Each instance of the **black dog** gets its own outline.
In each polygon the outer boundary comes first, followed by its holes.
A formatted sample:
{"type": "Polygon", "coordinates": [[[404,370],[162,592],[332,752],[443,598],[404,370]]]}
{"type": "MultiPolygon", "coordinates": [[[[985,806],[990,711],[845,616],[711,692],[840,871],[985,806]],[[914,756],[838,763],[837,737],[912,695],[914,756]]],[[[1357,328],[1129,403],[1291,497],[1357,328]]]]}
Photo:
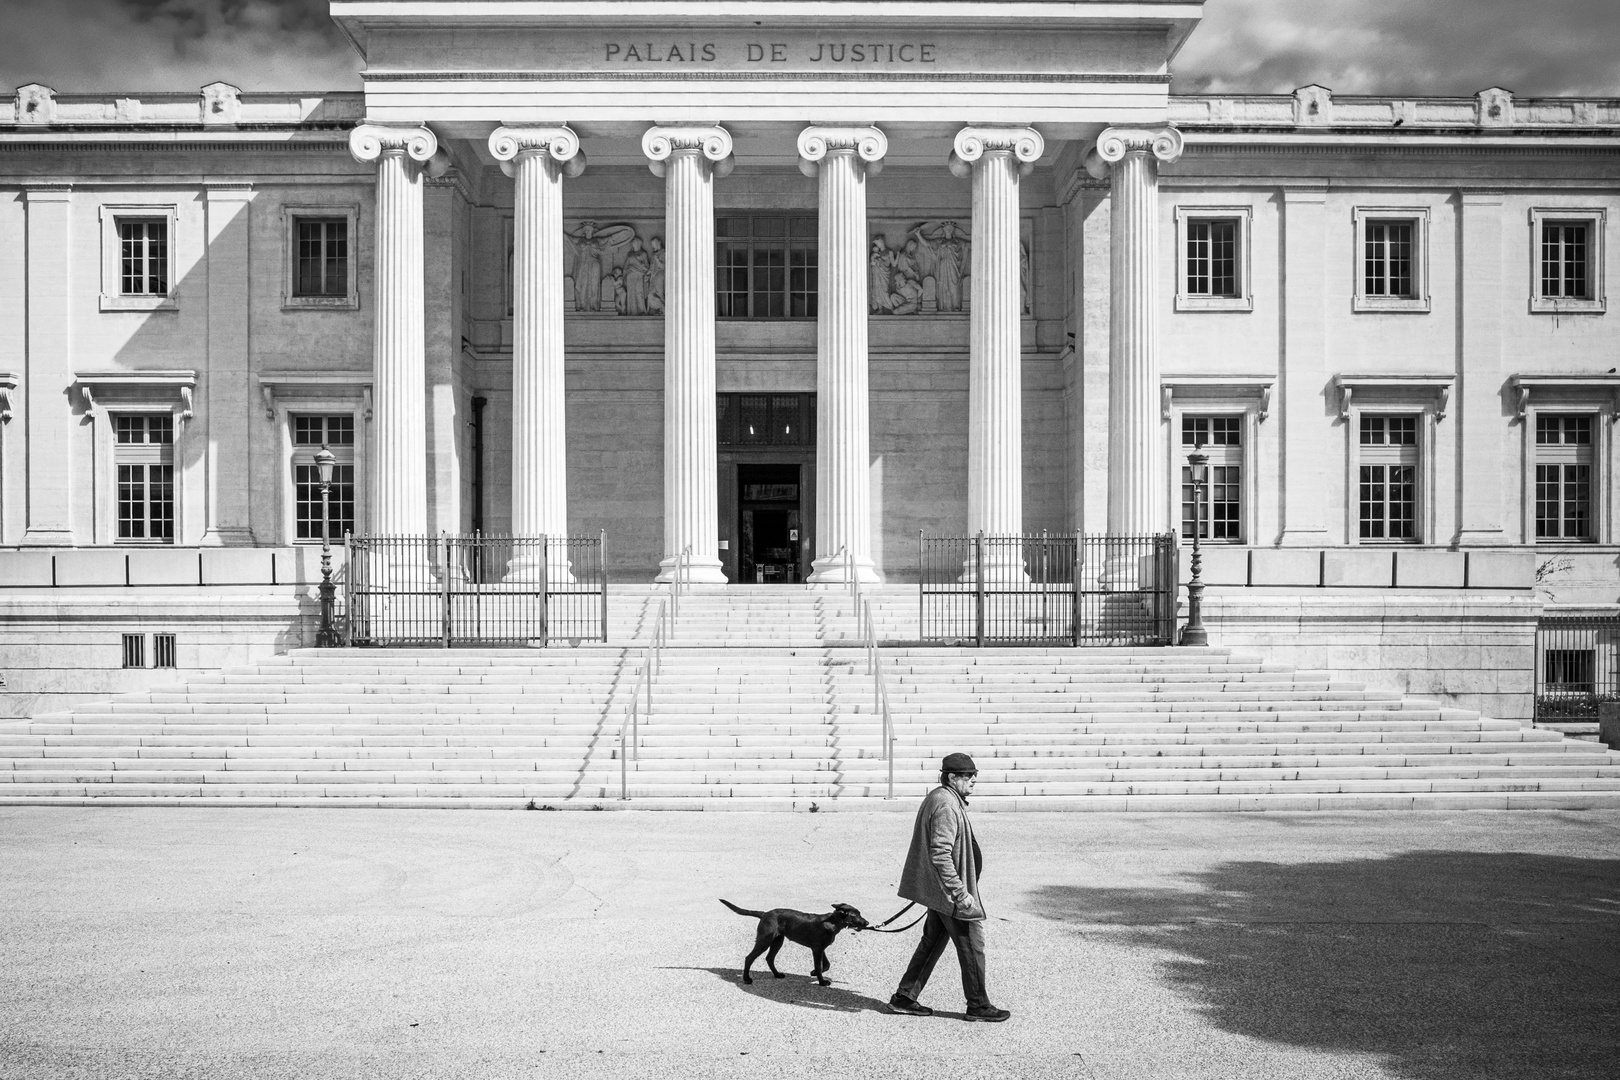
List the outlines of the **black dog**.
{"type": "Polygon", "coordinates": [[[865,929],[870,925],[855,907],[841,903],[835,904],[831,913],[814,914],[783,908],[763,912],[744,909],[722,898],[721,902],[738,914],[759,919],[754,948],[746,957],[743,974],[743,982],[750,985],[753,981],[750,971],[752,963],[763,953],[773,975],[780,980],[786,976],[776,969],[774,961],[785,940],[791,940],[810,949],[814,958],[813,975],[823,987],[831,984],[824,974],[831,966],[825,951],[844,928],[865,929]]]}

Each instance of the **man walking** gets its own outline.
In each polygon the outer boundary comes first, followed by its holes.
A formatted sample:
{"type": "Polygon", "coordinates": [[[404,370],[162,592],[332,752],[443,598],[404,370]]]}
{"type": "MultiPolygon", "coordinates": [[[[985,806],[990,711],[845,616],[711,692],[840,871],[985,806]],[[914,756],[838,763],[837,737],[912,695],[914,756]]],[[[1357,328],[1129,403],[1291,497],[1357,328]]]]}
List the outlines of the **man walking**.
{"type": "Polygon", "coordinates": [[[967,1007],[965,1020],[999,1022],[1010,1018],[1010,1012],[991,1005],[985,990],[984,911],[977,886],[983,858],[967,816],[967,800],[976,782],[977,768],[969,755],[953,752],[943,759],[940,786],[928,794],[919,808],[898,894],[928,909],[922,937],[899,986],[887,1005],[891,1012],[919,1016],[932,1015],[932,1010],[917,1002],[948,940],[956,946],[967,1007]]]}

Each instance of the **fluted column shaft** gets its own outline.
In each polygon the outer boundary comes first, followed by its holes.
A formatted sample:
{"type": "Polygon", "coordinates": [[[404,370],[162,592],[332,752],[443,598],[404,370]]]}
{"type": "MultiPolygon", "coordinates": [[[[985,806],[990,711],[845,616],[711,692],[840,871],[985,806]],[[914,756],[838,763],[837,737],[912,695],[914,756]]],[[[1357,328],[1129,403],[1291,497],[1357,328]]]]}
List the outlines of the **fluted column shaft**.
{"type": "MultiPolygon", "coordinates": [[[[1041,135],[1029,128],[969,128],[958,133],[950,167],[958,176],[972,176],[970,351],[969,360],[968,531],[1008,537],[1022,533],[1021,383],[1020,176],[1027,174],[1045,147],[1041,135]]],[[[999,545],[986,552],[987,559],[1021,569],[1021,555],[1015,546],[999,545]]]]}
{"type": "Polygon", "coordinates": [[[437,138],[426,127],[401,128],[363,125],[351,131],[350,150],[358,160],[377,164],[374,363],[373,374],[375,455],[374,492],[369,532],[386,535],[425,535],[427,531],[423,225],[422,178],[424,166],[437,152],[437,138]]]}
{"type": "Polygon", "coordinates": [[[811,582],[877,581],[871,553],[869,435],[866,177],[879,171],[888,141],[877,128],[809,127],[798,137],[802,171],[819,177],[816,552],[811,582]]]}
{"type": "Polygon", "coordinates": [[[512,532],[520,536],[565,536],[568,532],[563,281],[563,179],[583,172],[584,160],[576,134],[564,126],[525,128],[498,127],[489,140],[491,152],[514,179],[512,497],[512,532]]]}
{"type": "Polygon", "coordinates": [[[682,550],[691,546],[690,580],[702,583],[725,583],[718,554],[717,441],[715,406],[715,342],[713,178],[730,173],[732,141],[726,130],[716,127],[652,127],[642,138],[652,171],[666,180],[664,551],[658,580],[671,579],[682,550]]]}
{"type": "Polygon", "coordinates": [[[1111,228],[1112,272],[1110,354],[1110,423],[1108,473],[1108,532],[1112,535],[1158,534],[1168,529],[1169,490],[1161,416],[1158,327],[1158,165],[1176,160],[1182,149],[1181,135],[1173,129],[1106,129],[1087,165],[1094,175],[1111,177],[1111,228]]]}

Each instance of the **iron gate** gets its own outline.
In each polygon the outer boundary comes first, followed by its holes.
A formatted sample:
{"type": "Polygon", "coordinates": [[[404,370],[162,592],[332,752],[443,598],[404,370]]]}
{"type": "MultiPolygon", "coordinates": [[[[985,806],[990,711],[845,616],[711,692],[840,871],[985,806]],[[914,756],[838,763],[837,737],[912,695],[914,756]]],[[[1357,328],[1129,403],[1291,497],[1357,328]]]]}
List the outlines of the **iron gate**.
{"type": "Polygon", "coordinates": [[[342,590],[342,640],[349,646],[544,646],[557,639],[571,641],[606,641],[605,533],[596,537],[410,536],[367,536],[346,538],[347,561],[342,590]]]}
{"type": "Polygon", "coordinates": [[[1620,615],[1562,616],[1542,616],[1536,630],[1534,718],[1535,722],[1597,721],[1599,703],[1620,701],[1620,615]]]}
{"type": "Polygon", "coordinates": [[[919,536],[920,639],[960,644],[1167,645],[1174,641],[1178,568],[1176,540],[1172,533],[1129,537],[1068,534],[919,536]]]}

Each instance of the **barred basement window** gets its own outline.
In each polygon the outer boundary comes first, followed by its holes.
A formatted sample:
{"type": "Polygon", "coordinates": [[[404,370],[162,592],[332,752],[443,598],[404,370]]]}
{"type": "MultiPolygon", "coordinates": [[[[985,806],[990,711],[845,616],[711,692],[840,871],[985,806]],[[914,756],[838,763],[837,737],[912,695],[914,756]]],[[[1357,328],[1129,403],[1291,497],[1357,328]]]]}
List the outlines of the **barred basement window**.
{"type": "Polygon", "coordinates": [[[1181,436],[1182,462],[1180,469],[1181,536],[1191,540],[1196,518],[1200,540],[1242,543],[1242,415],[1204,416],[1183,415],[1181,436]],[[1196,500],[1191,467],[1186,461],[1185,454],[1200,449],[1208,456],[1206,483],[1196,500]]]}
{"type": "Polygon", "coordinates": [[[1205,220],[1193,219],[1186,223],[1186,295],[1206,297],[1235,297],[1240,295],[1238,281],[1238,222],[1234,220],[1205,220]]]}
{"type": "Polygon", "coordinates": [[[295,508],[295,536],[298,541],[322,541],[322,503],[316,454],[323,445],[337,458],[328,495],[330,541],[341,543],[344,535],[355,531],[354,418],[352,414],[332,415],[295,415],[291,417],[294,450],[293,469],[295,508]]]}
{"type": "Polygon", "coordinates": [[[297,255],[293,295],[300,298],[319,297],[347,297],[349,288],[348,220],[344,218],[328,219],[296,219],[297,255]]]}
{"type": "Polygon", "coordinates": [[[173,542],[175,509],[173,450],[174,434],[173,415],[168,413],[148,414],[119,413],[112,417],[115,436],[115,466],[117,478],[118,540],[126,542],[173,542]]]}
{"type": "Polygon", "coordinates": [[[122,639],[122,668],[145,668],[145,639],[143,634],[123,634],[122,639]]]}
{"type": "Polygon", "coordinates": [[[1594,539],[1592,502],[1593,480],[1593,416],[1541,413],[1536,415],[1535,496],[1536,536],[1538,540],[1589,541],[1594,539]]]}
{"type": "Polygon", "coordinates": [[[817,219],[813,216],[742,215],[721,217],[717,221],[716,277],[717,315],[723,318],[814,318],[817,314],[817,219]]]}
{"type": "Polygon", "coordinates": [[[168,226],[167,219],[122,219],[118,220],[120,244],[120,290],[123,295],[166,295],[169,290],[168,226]]]}
{"type": "Polygon", "coordinates": [[[1413,299],[1416,295],[1414,276],[1414,227],[1412,221],[1371,220],[1366,223],[1364,282],[1365,296],[1413,299]]]}
{"type": "Polygon", "coordinates": [[[177,668],[176,656],[177,652],[176,635],[169,633],[161,633],[153,635],[154,651],[154,668],[177,668]]]}
{"type": "Polygon", "coordinates": [[[1359,428],[1359,535],[1362,540],[1418,541],[1418,415],[1379,415],[1361,414],[1359,428]]]}
{"type": "Polygon", "coordinates": [[[1596,654],[1594,649],[1547,649],[1544,653],[1544,688],[1551,692],[1592,694],[1596,689],[1596,654]]]}

